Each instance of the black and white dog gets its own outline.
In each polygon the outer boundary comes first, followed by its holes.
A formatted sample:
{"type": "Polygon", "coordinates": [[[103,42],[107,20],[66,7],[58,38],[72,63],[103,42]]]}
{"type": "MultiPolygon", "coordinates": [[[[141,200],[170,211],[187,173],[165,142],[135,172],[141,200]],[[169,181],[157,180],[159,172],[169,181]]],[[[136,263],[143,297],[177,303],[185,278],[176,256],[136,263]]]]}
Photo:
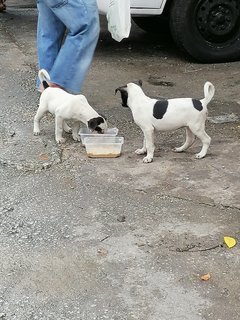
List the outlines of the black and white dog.
{"type": "Polygon", "coordinates": [[[181,98],[165,100],[161,101],[162,100],[153,99],[145,95],[141,87],[142,83],[140,80],[138,84],[132,83],[120,87],[115,90],[115,94],[120,90],[122,101],[122,106],[130,108],[135,122],[141,129],[144,134],[143,148],[135,150],[135,153],[139,154],[148,154],[143,159],[143,163],[149,163],[153,161],[154,149],[154,130],[160,131],[173,130],[183,127],[186,127],[186,141],[182,146],[174,149],[177,152],[182,152],[192,145],[196,136],[202,141],[202,148],[200,152],[196,154],[196,158],[203,158],[206,154],[211,141],[211,139],[205,131],[205,123],[207,116],[207,106],[213,97],[214,95],[215,89],[212,83],[206,82],[204,86],[204,98],[200,100],[189,98],[181,98]]]}
{"type": "Polygon", "coordinates": [[[85,96],[80,94],[78,95],[73,95],[59,88],[51,87],[47,83],[50,79],[49,75],[46,70],[42,69],[39,72],[38,76],[45,89],[42,93],[40,99],[39,107],[34,118],[34,135],[40,135],[40,121],[45,113],[49,112],[55,116],[55,138],[57,143],[64,143],[65,141],[62,135],[64,130],[66,132],[72,132],[72,136],[75,141],[80,141],[79,132],[81,121],[91,130],[100,133],[104,133],[107,129],[107,125],[106,120],[93,109],[89,104],[85,96]],[[72,129],[67,125],[66,120],[70,120],[73,121],[73,125],[72,129]]]}

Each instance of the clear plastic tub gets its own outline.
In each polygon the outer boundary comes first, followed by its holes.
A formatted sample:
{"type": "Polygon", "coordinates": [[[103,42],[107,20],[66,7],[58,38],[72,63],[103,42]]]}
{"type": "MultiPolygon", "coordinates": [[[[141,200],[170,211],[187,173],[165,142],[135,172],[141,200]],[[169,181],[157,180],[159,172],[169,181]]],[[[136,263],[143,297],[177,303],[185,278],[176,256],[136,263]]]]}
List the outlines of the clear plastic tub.
{"type": "Polygon", "coordinates": [[[80,135],[82,144],[85,145],[85,138],[90,137],[92,137],[101,138],[102,136],[107,137],[112,137],[117,136],[118,132],[118,129],[116,128],[108,128],[106,133],[103,134],[95,133],[91,131],[86,127],[84,127],[80,129],[79,134],[80,135]]]}
{"type": "Polygon", "coordinates": [[[84,139],[86,150],[88,157],[95,158],[112,158],[119,157],[121,153],[123,142],[124,144],[124,138],[122,137],[114,137],[101,135],[100,137],[88,137],[84,139]]]}

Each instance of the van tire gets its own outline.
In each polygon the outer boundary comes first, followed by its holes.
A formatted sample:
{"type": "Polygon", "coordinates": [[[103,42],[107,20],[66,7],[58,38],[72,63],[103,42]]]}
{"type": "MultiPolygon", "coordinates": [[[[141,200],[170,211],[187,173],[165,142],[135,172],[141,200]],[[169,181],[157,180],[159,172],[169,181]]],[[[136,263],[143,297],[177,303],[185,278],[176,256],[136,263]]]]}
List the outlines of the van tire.
{"type": "Polygon", "coordinates": [[[240,7],[239,0],[234,0],[230,1],[226,0],[198,0],[174,0],[170,10],[170,28],[172,36],[176,44],[183,50],[198,61],[207,63],[232,61],[240,58],[240,7]]]}

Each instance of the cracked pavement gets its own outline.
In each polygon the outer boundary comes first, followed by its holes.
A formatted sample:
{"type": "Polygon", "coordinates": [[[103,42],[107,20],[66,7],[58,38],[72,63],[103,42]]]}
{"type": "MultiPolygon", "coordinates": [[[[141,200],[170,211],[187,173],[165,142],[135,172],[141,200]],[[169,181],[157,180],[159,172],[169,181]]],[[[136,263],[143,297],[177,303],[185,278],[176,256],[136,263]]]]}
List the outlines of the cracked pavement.
{"type": "Polygon", "coordinates": [[[41,123],[43,133],[37,137],[33,136],[33,118],[37,108],[39,96],[35,89],[35,79],[37,72],[35,38],[37,14],[35,7],[22,1],[8,1],[8,11],[0,16],[0,177],[1,181],[0,218],[0,320],[28,320],[32,319],[51,320],[100,320],[104,319],[121,320],[238,320],[240,312],[239,226],[240,216],[240,168],[239,157],[240,117],[239,106],[240,62],[220,64],[198,64],[183,57],[168,39],[157,39],[146,34],[134,25],[130,37],[120,43],[114,42],[107,31],[105,19],[101,21],[102,29],[94,60],[83,90],[91,105],[107,116],[110,126],[119,128],[119,133],[125,140],[121,157],[114,159],[88,159],[81,143],[75,143],[68,135],[66,144],[59,146],[54,143],[54,122],[51,116],[45,117],[41,123]],[[213,101],[209,106],[209,120],[206,125],[206,130],[213,139],[206,159],[198,160],[193,157],[200,147],[198,142],[184,154],[173,153],[171,149],[181,144],[184,138],[184,131],[156,133],[156,153],[152,164],[142,164],[142,156],[134,155],[134,150],[141,146],[142,134],[133,121],[130,111],[120,106],[120,97],[113,94],[116,87],[139,78],[143,80],[145,93],[155,97],[202,97],[204,81],[209,80],[216,86],[216,93],[213,101]],[[234,248],[230,249],[223,245],[223,237],[229,235],[239,240],[234,248]],[[207,281],[201,281],[200,276],[209,273],[212,277],[207,281]]]}

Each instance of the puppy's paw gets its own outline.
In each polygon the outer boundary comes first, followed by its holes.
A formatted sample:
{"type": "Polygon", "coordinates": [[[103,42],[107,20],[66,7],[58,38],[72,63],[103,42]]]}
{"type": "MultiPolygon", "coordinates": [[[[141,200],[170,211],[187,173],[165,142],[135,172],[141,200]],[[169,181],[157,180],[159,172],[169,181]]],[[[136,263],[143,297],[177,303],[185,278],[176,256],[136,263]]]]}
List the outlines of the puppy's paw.
{"type": "Polygon", "coordinates": [[[66,139],[62,137],[60,138],[56,138],[56,142],[59,144],[65,143],[66,139]]]}
{"type": "Polygon", "coordinates": [[[146,154],[147,150],[146,152],[146,149],[143,148],[135,150],[135,153],[139,155],[146,154]]]}
{"type": "Polygon", "coordinates": [[[79,142],[81,140],[79,135],[77,134],[72,134],[72,137],[74,141],[78,141],[79,142]]]}
{"type": "Polygon", "coordinates": [[[176,147],[171,150],[177,153],[181,153],[179,152],[185,151],[180,147],[176,147]]]}
{"type": "Polygon", "coordinates": [[[34,136],[36,136],[40,135],[40,131],[35,131],[33,132],[34,136]]]}
{"type": "Polygon", "coordinates": [[[201,152],[195,155],[196,160],[197,159],[201,159],[205,157],[205,154],[201,154],[201,152]]]}
{"type": "Polygon", "coordinates": [[[147,156],[143,158],[143,163],[151,163],[153,160],[153,158],[149,156],[147,156]]]}

